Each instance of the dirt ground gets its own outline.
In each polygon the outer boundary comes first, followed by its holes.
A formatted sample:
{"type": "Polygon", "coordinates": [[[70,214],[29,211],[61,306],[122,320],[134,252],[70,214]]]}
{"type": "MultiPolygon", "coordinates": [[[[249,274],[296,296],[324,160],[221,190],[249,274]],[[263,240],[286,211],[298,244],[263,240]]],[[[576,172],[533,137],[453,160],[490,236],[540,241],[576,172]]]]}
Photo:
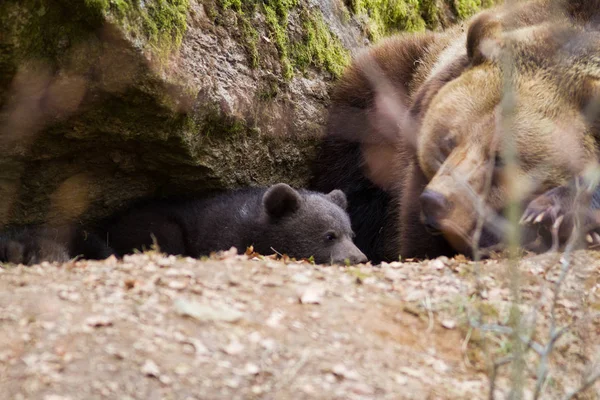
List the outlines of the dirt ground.
{"type": "MultiPolygon", "coordinates": [[[[507,328],[511,306],[509,261],[497,258],[477,264],[462,258],[349,267],[325,266],[224,253],[205,260],[170,257],[152,252],[99,262],[76,261],[60,265],[44,264],[31,267],[7,265],[0,268],[0,398],[13,399],[306,399],[488,399],[490,363],[510,356],[512,343],[507,328]]],[[[570,327],[557,341],[548,361],[549,377],[543,386],[543,399],[561,399],[599,369],[600,351],[600,252],[575,252],[556,304],[556,328],[570,327]]],[[[552,301],[561,268],[560,253],[525,257],[519,262],[524,340],[529,344],[522,373],[526,398],[533,398],[542,351],[548,342],[552,301]]],[[[497,399],[508,396],[512,363],[499,367],[495,393],[497,399]]],[[[578,398],[600,398],[600,384],[594,385],[578,398]]]]}

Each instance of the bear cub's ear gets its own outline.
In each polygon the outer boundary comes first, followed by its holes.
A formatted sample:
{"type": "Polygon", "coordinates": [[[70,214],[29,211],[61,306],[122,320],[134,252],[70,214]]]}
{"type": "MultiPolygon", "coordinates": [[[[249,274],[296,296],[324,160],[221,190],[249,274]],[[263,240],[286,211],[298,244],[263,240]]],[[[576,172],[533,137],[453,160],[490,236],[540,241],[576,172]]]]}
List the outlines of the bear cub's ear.
{"type": "Polygon", "coordinates": [[[337,205],[344,210],[346,210],[347,206],[347,200],[346,196],[344,192],[338,189],[336,189],[327,194],[326,197],[335,204],[337,205]]]}
{"type": "Polygon", "coordinates": [[[299,209],[302,199],[299,193],[287,184],[279,183],[270,187],[263,196],[263,204],[269,216],[279,218],[293,213],[299,209]]]}

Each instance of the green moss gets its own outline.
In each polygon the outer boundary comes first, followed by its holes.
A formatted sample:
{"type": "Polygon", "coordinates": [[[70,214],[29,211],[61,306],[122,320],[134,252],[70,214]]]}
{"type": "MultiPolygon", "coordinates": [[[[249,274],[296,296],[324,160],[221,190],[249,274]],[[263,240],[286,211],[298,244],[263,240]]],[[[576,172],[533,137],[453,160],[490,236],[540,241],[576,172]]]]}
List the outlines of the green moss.
{"type": "Polygon", "coordinates": [[[225,24],[222,17],[217,9],[217,4],[222,13],[231,11],[234,19],[233,25],[235,25],[233,33],[244,47],[248,56],[248,62],[253,69],[259,66],[259,56],[258,45],[259,35],[258,31],[252,23],[251,19],[256,10],[256,2],[239,0],[217,0],[217,2],[211,1],[207,1],[205,5],[209,17],[217,24],[221,25],[225,24]]]}
{"type": "Polygon", "coordinates": [[[421,15],[428,29],[434,29],[440,26],[441,22],[439,4],[436,0],[421,0],[420,11],[421,11],[421,15]]]}
{"type": "Polygon", "coordinates": [[[348,4],[353,13],[366,15],[370,18],[367,27],[367,34],[373,40],[377,40],[384,36],[396,31],[419,31],[425,29],[426,25],[425,21],[421,15],[421,8],[425,6],[428,10],[432,5],[432,1],[421,2],[418,0],[349,0],[348,4]]]}
{"type": "Polygon", "coordinates": [[[193,129],[207,138],[234,137],[247,133],[251,130],[243,121],[230,115],[226,115],[219,111],[218,107],[215,105],[210,106],[206,106],[201,115],[196,117],[202,122],[194,124],[193,129]]]}
{"type": "MultiPolygon", "coordinates": [[[[167,52],[180,45],[187,28],[186,18],[189,7],[189,0],[149,0],[142,3],[137,0],[85,0],[84,3],[91,13],[99,13],[113,18],[117,21],[134,37],[142,39],[160,53],[167,52]]],[[[67,2],[72,0],[61,0],[67,2]]]]}
{"type": "Polygon", "coordinates": [[[343,70],[350,60],[349,53],[343,46],[337,37],[333,35],[324,21],[320,13],[306,10],[301,15],[303,22],[303,39],[301,43],[294,45],[292,50],[294,66],[303,71],[310,65],[326,70],[336,76],[340,76],[343,70]]]}
{"type": "Polygon", "coordinates": [[[481,5],[481,0],[454,0],[453,4],[455,12],[459,18],[464,19],[468,18],[474,14],[481,9],[482,3],[481,5]]]}
{"type": "Polygon", "coordinates": [[[86,0],[86,4],[93,9],[98,9],[107,15],[112,16],[124,26],[133,37],[140,37],[148,43],[158,55],[163,55],[179,47],[187,28],[186,20],[189,7],[189,0],[156,0],[146,1],[143,6],[138,0],[86,0]]]}
{"type": "Polygon", "coordinates": [[[302,37],[300,41],[290,39],[290,33],[288,29],[288,18],[290,10],[298,5],[296,0],[265,1],[263,6],[267,23],[270,29],[271,35],[278,50],[282,66],[282,75],[288,80],[293,76],[293,66],[303,72],[310,66],[325,70],[336,76],[340,75],[350,59],[349,54],[338,39],[330,30],[324,21],[321,13],[317,10],[297,7],[302,25],[302,37]]]}
{"type": "Polygon", "coordinates": [[[57,59],[76,43],[93,40],[98,29],[102,24],[105,17],[112,19],[132,36],[161,54],[165,54],[180,45],[184,34],[187,28],[186,19],[189,4],[188,0],[146,0],[142,6],[138,0],[27,0],[23,1],[9,0],[0,3],[0,18],[9,22],[5,27],[11,38],[18,43],[14,56],[21,59],[36,58],[44,58],[57,59]]]}
{"type": "Polygon", "coordinates": [[[292,67],[289,59],[287,26],[288,10],[282,7],[281,3],[276,2],[275,8],[265,2],[264,6],[264,10],[267,24],[270,29],[271,36],[279,53],[282,70],[282,74],[285,79],[290,79],[293,75],[292,67]]]}
{"type": "MultiPolygon", "coordinates": [[[[268,38],[277,51],[280,63],[282,76],[286,81],[292,78],[296,70],[305,71],[311,66],[328,71],[337,77],[349,61],[349,54],[336,36],[332,34],[319,11],[315,9],[310,10],[296,0],[263,0],[259,1],[251,0],[215,0],[222,13],[235,12],[234,22],[240,35],[240,41],[244,46],[248,54],[249,62],[252,67],[256,67],[261,63],[258,47],[259,34],[256,28],[255,14],[258,12],[264,15],[268,38]],[[292,37],[289,27],[289,20],[292,10],[297,11],[303,30],[301,37],[292,37]]],[[[219,15],[210,4],[216,4],[210,1],[207,7],[217,24],[228,25],[224,17],[219,15]]]]}
{"type": "Polygon", "coordinates": [[[242,1],[240,0],[222,0],[221,2],[221,6],[225,9],[233,9],[236,11],[242,11],[242,1]]]}
{"type": "Polygon", "coordinates": [[[246,50],[249,57],[250,65],[253,69],[259,66],[259,55],[258,48],[257,44],[259,39],[259,33],[247,19],[242,19],[240,23],[242,32],[244,38],[244,45],[246,50]]]}
{"type": "Polygon", "coordinates": [[[151,0],[143,2],[143,6],[138,0],[84,0],[88,9],[94,12],[99,12],[115,19],[134,37],[144,40],[155,50],[162,52],[168,52],[180,45],[187,28],[186,20],[189,4],[189,0],[151,0]]]}
{"type": "Polygon", "coordinates": [[[398,31],[419,31],[426,28],[433,29],[446,25],[453,21],[447,21],[444,9],[450,7],[459,19],[465,19],[482,9],[489,7],[499,2],[498,0],[346,0],[346,4],[354,14],[367,17],[365,30],[371,40],[376,41],[382,37],[398,31]]]}

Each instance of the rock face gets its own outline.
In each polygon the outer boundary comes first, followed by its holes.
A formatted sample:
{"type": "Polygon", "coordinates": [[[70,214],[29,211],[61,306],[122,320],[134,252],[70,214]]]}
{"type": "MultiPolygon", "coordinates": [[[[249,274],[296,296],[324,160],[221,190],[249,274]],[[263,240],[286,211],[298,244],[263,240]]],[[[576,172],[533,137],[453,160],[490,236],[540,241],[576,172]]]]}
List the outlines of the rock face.
{"type": "MultiPolygon", "coordinates": [[[[324,123],[330,83],[340,74],[353,51],[394,28],[380,18],[386,10],[378,3],[367,9],[364,2],[333,0],[85,0],[5,0],[0,3],[0,199],[0,224],[57,221],[83,221],[107,215],[135,198],[152,195],[202,193],[222,188],[269,184],[280,180],[302,187],[310,177],[310,163],[324,123]]],[[[397,1],[407,21],[425,15],[437,17],[400,27],[441,26],[465,12],[458,0],[440,8],[425,1],[397,1]]]]}

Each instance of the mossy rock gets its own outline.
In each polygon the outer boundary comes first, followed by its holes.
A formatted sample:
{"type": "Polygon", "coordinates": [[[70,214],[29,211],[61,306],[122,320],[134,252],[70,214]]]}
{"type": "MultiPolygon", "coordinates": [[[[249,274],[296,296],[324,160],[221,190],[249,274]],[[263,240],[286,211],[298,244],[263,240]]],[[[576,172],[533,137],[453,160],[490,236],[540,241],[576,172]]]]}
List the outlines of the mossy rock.
{"type": "Polygon", "coordinates": [[[85,221],[107,215],[142,196],[186,195],[242,186],[266,185],[283,180],[295,186],[305,186],[310,176],[310,164],[323,129],[330,86],[349,62],[351,51],[385,34],[402,29],[412,30],[435,26],[446,11],[463,19],[480,7],[479,0],[432,1],[326,0],[299,0],[5,0],[0,3],[0,150],[3,156],[0,162],[0,223],[33,223],[70,220],[85,221]]]}

